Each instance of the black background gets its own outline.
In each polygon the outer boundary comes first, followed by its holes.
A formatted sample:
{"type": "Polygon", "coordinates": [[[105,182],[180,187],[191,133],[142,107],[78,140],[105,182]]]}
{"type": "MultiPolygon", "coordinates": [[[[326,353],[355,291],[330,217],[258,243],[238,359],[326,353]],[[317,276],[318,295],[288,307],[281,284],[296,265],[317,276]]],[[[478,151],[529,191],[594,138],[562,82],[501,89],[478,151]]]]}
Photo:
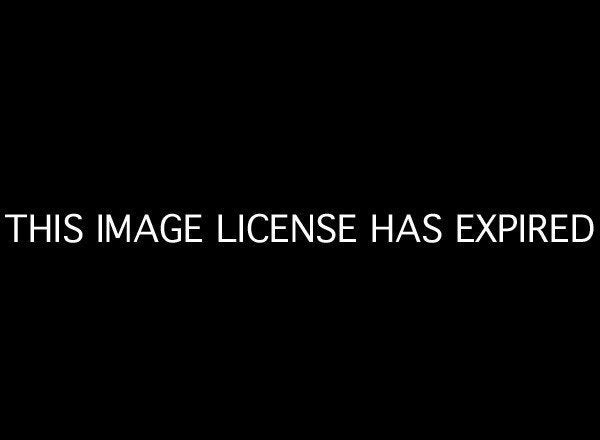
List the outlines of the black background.
{"type": "Polygon", "coordinates": [[[488,430],[511,429],[515,422],[532,421],[531,427],[573,428],[573,413],[582,421],[588,412],[585,398],[593,392],[593,342],[597,335],[594,275],[597,241],[586,245],[518,246],[461,246],[455,243],[453,219],[457,213],[585,213],[597,219],[593,154],[597,94],[591,30],[580,17],[549,20],[539,15],[451,11],[310,14],[237,10],[218,15],[211,11],[153,15],[120,13],[100,20],[99,12],[63,22],[29,12],[7,34],[3,63],[3,109],[2,212],[42,213],[151,212],[201,213],[209,218],[219,212],[355,212],[361,214],[361,244],[318,247],[271,246],[259,248],[178,247],[14,246],[3,240],[3,324],[11,413],[22,416],[37,408],[53,426],[82,420],[88,426],[108,427],[114,421],[133,420],[135,426],[174,430],[187,421],[203,426],[207,419],[226,429],[273,428],[281,422],[288,433],[328,420],[331,430],[401,428],[407,419],[427,430],[473,428],[481,421],[488,430]],[[371,247],[365,221],[373,213],[440,213],[447,222],[444,241],[438,246],[371,247]]]}

